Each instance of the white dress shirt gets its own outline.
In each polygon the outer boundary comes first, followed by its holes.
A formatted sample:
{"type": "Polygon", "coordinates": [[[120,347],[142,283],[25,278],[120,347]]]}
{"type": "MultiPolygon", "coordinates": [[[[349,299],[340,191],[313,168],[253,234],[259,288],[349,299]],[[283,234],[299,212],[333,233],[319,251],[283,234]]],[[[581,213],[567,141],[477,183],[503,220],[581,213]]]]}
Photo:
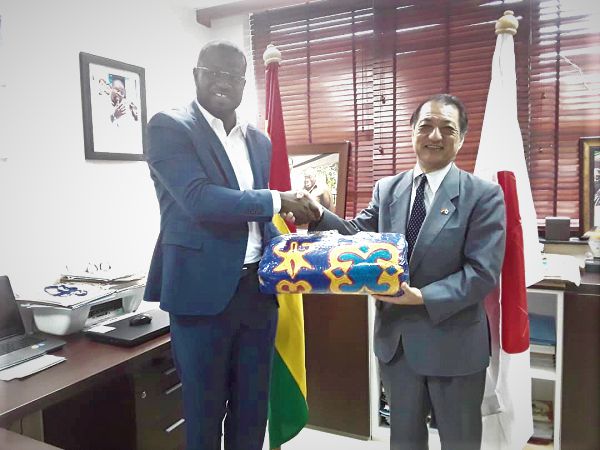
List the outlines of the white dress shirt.
{"type": "MultiPolygon", "coordinates": [[[[427,179],[427,183],[424,190],[424,200],[426,211],[428,214],[435,197],[435,195],[448,172],[452,166],[452,162],[446,166],[439,170],[426,173],[427,179]]],[[[412,211],[412,207],[415,199],[416,193],[420,179],[416,180],[423,172],[418,162],[413,170],[413,179],[411,195],[410,207],[409,211],[412,211]]]]}
{"type": "MultiPolygon", "coordinates": [[[[196,103],[206,120],[219,139],[225,150],[234,171],[240,190],[252,190],[254,185],[254,179],[251,167],[248,150],[245,140],[248,124],[241,121],[236,113],[236,123],[228,135],[226,132],[222,120],[215,117],[202,107],[196,99],[196,103]]],[[[256,262],[260,260],[262,253],[262,239],[258,222],[248,222],[249,233],[244,263],[246,264],[256,262]]],[[[281,206],[281,199],[278,191],[271,191],[273,202],[273,210],[274,214],[279,213],[281,206]]]]}

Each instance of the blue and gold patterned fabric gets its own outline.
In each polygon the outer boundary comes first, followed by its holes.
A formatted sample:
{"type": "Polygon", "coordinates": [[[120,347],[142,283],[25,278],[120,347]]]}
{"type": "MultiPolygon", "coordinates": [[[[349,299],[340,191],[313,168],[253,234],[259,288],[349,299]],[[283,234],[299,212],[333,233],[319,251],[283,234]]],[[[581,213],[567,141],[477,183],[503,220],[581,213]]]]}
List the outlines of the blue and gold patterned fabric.
{"type": "Polygon", "coordinates": [[[336,231],[312,234],[288,234],[275,237],[265,249],[259,268],[260,289],[264,293],[276,294],[289,293],[365,294],[398,295],[401,283],[408,280],[407,245],[404,235],[397,233],[384,233],[360,232],[354,235],[340,235],[336,231]]]}

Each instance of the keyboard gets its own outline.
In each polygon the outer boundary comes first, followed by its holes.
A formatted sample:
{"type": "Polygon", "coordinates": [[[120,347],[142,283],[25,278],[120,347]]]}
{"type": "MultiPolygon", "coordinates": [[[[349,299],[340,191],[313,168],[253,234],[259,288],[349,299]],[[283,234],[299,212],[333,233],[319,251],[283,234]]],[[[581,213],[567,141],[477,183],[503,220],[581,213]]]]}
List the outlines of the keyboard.
{"type": "Polygon", "coordinates": [[[40,342],[39,337],[36,337],[27,335],[23,335],[18,337],[9,339],[5,341],[0,342],[0,356],[20,349],[29,347],[40,342]]]}

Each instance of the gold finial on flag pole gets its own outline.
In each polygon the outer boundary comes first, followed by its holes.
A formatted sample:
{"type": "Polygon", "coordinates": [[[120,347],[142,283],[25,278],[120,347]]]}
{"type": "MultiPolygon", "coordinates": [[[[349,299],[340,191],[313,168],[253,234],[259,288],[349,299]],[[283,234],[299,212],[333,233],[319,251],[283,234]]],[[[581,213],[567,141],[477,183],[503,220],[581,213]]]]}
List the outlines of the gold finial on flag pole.
{"type": "Polygon", "coordinates": [[[274,62],[278,64],[282,61],[281,53],[277,48],[277,47],[272,44],[268,44],[268,45],[263,54],[263,58],[265,66],[267,66],[271,63],[274,62]]]}
{"type": "Polygon", "coordinates": [[[495,30],[496,35],[504,33],[510,34],[514,36],[517,32],[518,26],[518,21],[515,17],[512,10],[505,11],[503,16],[496,21],[495,30]]]}

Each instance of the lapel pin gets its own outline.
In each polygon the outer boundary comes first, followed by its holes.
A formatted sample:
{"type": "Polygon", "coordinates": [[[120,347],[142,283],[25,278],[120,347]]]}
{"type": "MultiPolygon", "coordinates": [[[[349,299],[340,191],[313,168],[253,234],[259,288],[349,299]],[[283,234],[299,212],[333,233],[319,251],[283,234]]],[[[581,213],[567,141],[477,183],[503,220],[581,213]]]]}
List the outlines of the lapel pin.
{"type": "Polygon", "coordinates": [[[446,215],[450,214],[449,213],[449,210],[446,208],[441,209],[441,214],[446,215]]]}

